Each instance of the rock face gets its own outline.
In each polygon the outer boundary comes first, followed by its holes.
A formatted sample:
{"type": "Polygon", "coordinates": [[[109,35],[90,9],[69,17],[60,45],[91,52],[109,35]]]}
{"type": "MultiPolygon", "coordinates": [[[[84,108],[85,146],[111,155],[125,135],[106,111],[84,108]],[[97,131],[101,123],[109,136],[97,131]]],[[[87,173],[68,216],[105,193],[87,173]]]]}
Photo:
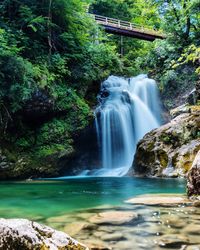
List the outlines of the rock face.
{"type": "Polygon", "coordinates": [[[144,138],[138,143],[135,157],[132,168],[129,172],[129,175],[156,176],[160,177],[164,176],[175,177],[180,176],[184,176],[188,172],[191,167],[195,157],[197,153],[200,149],[200,140],[199,136],[200,130],[200,106],[195,106],[195,108],[190,109],[188,113],[184,113],[180,115],[175,118],[170,122],[146,134],[144,138]]]}
{"type": "Polygon", "coordinates": [[[188,196],[196,195],[200,195],[200,150],[199,150],[196,156],[191,169],[189,171],[188,175],[188,179],[187,188],[188,196]]]}
{"type": "Polygon", "coordinates": [[[65,249],[78,250],[89,250],[87,247],[79,243],[75,240],[66,234],[62,232],[53,230],[52,228],[38,224],[38,223],[23,219],[0,219],[0,250],[12,250],[16,249],[31,250],[35,249],[36,250],[61,250],[65,249]]]}

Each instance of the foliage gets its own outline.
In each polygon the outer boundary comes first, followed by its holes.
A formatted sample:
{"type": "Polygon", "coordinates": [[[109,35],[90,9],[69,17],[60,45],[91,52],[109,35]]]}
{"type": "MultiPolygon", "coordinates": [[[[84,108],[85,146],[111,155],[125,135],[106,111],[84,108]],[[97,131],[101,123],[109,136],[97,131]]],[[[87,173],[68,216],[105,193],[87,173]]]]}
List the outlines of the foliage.
{"type": "MultiPolygon", "coordinates": [[[[140,0],[136,1],[124,0],[115,0],[111,1],[107,0],[97,0],[90,6],[90,11],[96,14],[128,21],[132,22],[138,25],[153,29],[159,29],[160,18],[158,14],[157,7],[154,1],[149,0],[147,1],[140,0]]],[[[149,42],[133,39],[134,38],[123,37],[123,46],[121,43],[121,36],[108,35],[108,42],[115,45],[117,49],[118,53],[122,53],[123,55],[121,59],[123,64],[123,74],[129,76],[135,75],[139,73],[143,70],[140,66],[140,62],[144,60],[146,56],[153,46],[149,42]]]]}
{"type": "MultiPolygon", "coordinates": [[[[122,71],[122,63],[114,45],[106,42],[107,39],[103,32],[86,12],[86,7],[90,1],[84,0],[46,0],[42,1],[30,0],[9,0],[0,2],[0,122],[1,142],[4,141],[6,145],[11,145],[21,155],[26,158],[27,154],[33,163],[35,159],[43,159],[50,155],[65,151],[69,153],[73,152],[73,136],[83,129],[89,124],[93,117],[92,111],[85,97],[88,91],[92,86],[94,81],[99,82],[110,74],[122,71]],[[33,102],[33,98],[41,92],[45,94],[53,104],[53,110],[40,118],[39,109],[36,118],[31,118],[31,122],[27,120],[27,105],[33,102]]],[[[34,99],[34,105],[43,101],[34,99]]]]}
{"type": "Polygon", "coordinates": [[[200,75],[200,48],[197,47],[193,44],[186,48],[185,47],[184,53],[180,55],[182,56],[177,60],[177,63],[173,62],[172,63],[172,67],[176,69],[179,66],[192,62],[196,67],[196,73],[200,75]]]}

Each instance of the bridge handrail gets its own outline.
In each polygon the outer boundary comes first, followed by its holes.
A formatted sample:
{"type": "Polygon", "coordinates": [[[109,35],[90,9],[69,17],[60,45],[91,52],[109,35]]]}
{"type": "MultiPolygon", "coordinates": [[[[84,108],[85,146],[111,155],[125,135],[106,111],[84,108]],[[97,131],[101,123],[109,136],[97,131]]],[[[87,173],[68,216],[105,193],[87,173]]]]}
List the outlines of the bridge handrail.
{"type": "Polygon", "coordinates": [[[131,30],[139,31],[143,33],[147,33],[156,35],[160,35],[162,34],[158,31],[153,30],[145,27],[138,24],[133,23],[126,21],[118,20],[120,19],[111,18],[99,15],[94,14],[90,14],[98,23],[106,25],[111,25],[119,28],[123,28],[131,30]]]}

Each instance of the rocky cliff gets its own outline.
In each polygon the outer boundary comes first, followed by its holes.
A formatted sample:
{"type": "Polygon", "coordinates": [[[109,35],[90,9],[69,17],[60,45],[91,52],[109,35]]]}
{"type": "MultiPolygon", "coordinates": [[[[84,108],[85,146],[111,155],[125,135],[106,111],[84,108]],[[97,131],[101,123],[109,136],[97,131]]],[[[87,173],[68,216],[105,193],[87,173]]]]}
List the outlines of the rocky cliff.
{"type": "MultiPolygon", "coordinates": [[[[200,149],[200,106],[191,106],[184,110],[184,112],[176,117],[170,122],[146,134],[144,138],[138,143],[136,153],[133,164],[132,169],[129,171],[129,175],[151,176],[164,177],[173,177],[184,176],[188,172],[191,167],[195,157],[197,153],[200,149]]],[[[174,117],[177,113],[178,112],[174,112],[174,117]]]]}

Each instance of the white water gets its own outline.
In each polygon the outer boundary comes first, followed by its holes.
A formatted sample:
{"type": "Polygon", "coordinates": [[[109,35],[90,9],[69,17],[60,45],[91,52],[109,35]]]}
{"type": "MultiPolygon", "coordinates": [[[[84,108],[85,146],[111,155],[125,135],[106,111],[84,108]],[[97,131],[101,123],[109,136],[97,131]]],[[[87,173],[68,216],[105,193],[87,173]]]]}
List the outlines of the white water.
{"type": "Polygon", "coordinates": [[[145,134],[160,125],[160,111],[158,94],[156,82],[145,75],[141,75],[128,79],[129,80],[120,77],[112,76],[102,83],[101,90],[99,97],[99,105],[95,111],[96,122],[95,120],[98,141],[102,160],[102,169],[92,171],[92,175],[101,176],[122,176],[127,173],[132,164],[137,143],[145,134]]]}

